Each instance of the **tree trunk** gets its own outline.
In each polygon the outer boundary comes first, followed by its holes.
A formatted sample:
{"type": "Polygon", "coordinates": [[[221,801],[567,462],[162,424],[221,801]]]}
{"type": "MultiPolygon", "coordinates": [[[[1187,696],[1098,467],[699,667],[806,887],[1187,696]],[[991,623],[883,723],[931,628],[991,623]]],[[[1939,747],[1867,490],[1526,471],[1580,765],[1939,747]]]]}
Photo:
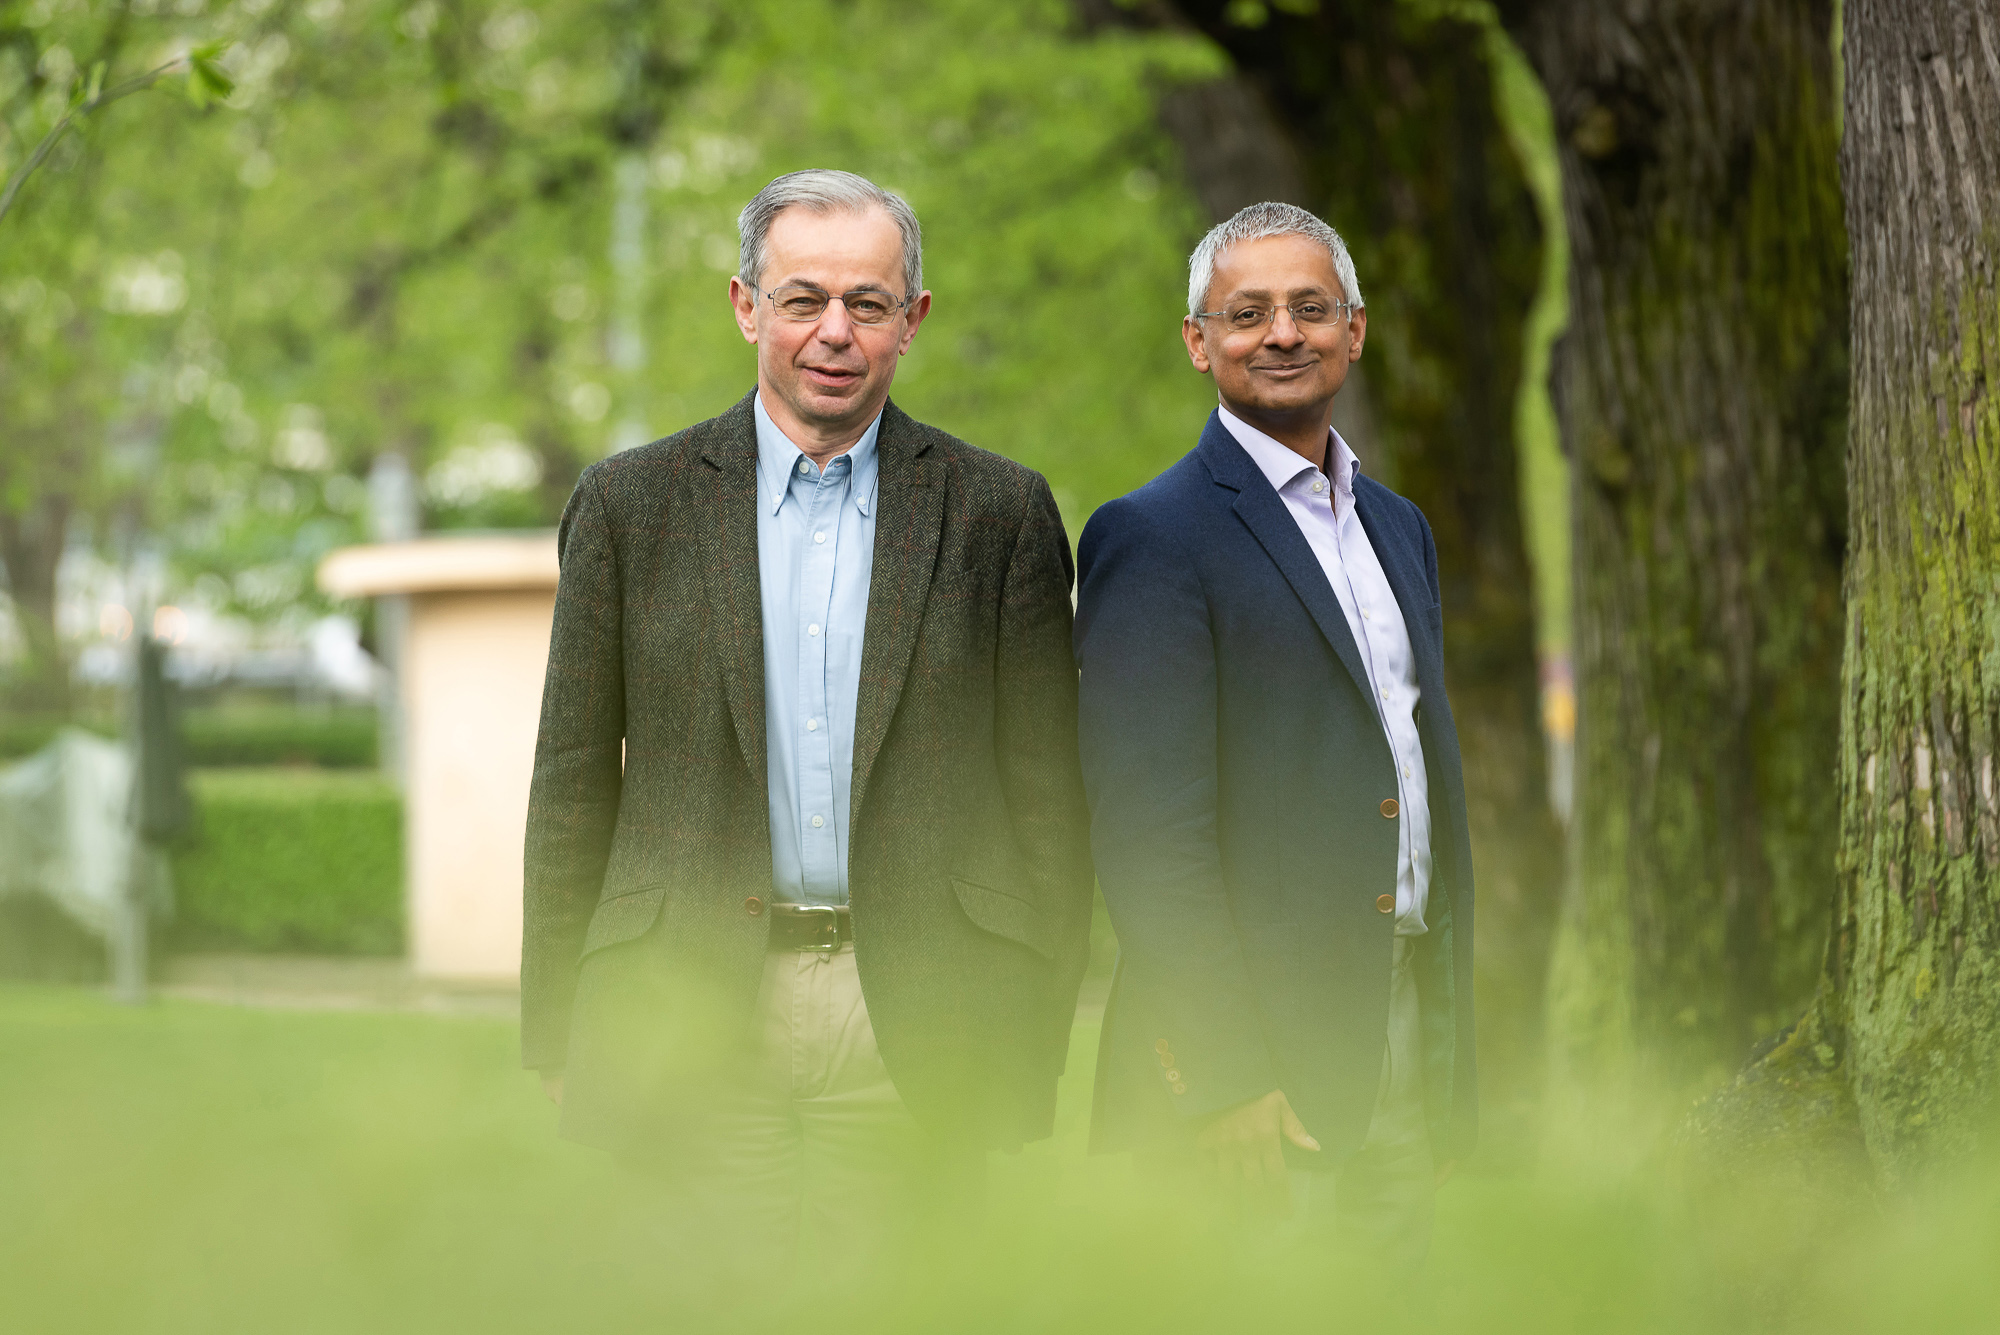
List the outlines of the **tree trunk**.
{"type": "Polygon", "coordinates": [[[11,694],[13,706],[31,712],[66,713],[70,700],[68,666],[62,651],[56,623],[57,572],[64,549],[71,506],[67,496],[46,493],[24,514],[0,510],[0,564],[4,569],[15,618],[25,648],[25,661],[11,694]]]}
{"type": "Polygon", "coordinates": [[[1840,739],[1840,832],[1834,941],[1827,957],[1826,1026],[1842,1053],[1872,1159],[1894,1181],[1925,1165],[1954,1165],[1993,1133],[2000,1058],[2000,795],[1996,795],[1995,748],[2000,725],[2000,271],[2000,15],[1989,5],[1939,0],[1845,0],[1846,216],[1854,253],[1851,485],[1846,654],[1840,739]]]}
{"type": "Polygon", "coordinates": [[[1837,125],[1829,0],[1519,0],[1499,8],[1548,88],[1557,131],[1572,255],[1572,316],[1555,370],[1564,435],[1575,465],[1575,599],[1580,715],[1572,868],[1549,986],[1555,1072],[1589,1086],[1630,1080],[1639,1054],[1658,1055],[1651,1073],[1679,1086],[1741,1062],[1752,1039],[1800,1013],[1818,973],[1832,873],[1839,574],[1844,539],[1841,443],[1845,397],[1845,254],[1836,159],[1837,125]]]}
{"type": "Polygon", "coordinates": [[[1369,0],[1324,0],[1305,14],[1274,5],[1260,14],[1215,0],[1115,5],[1109,0],[1078,0],[1092,20],[1190,25],[1225,48],[1237,68],[1233,78],[1168,95],[1161,120],[1179,142],[1194,193],[1218,220],[1251,203],[1274,197],[1312,209],[1339,229],[1350,246],[1370,312],[1369,351],[1335,410],[1343,432],[1352,422],[1363,467],[1422,507],[1436,533],[1443,590],[1447,676],[1461,733],[1480,909],[1478,946],[1482,1069],[1489,1107],[1501,1116],[1530,1102],[1539,1080],[1541,994],[1563,853],[1562,834],[1547,803],[1531,579],[1523,537],[1513,434],[1524,322],[1539,282],[1542,236],[1524,177],[1496,114],[1484,29],[1475,23],[1424,18],[1409,6],[1369,0]]]}

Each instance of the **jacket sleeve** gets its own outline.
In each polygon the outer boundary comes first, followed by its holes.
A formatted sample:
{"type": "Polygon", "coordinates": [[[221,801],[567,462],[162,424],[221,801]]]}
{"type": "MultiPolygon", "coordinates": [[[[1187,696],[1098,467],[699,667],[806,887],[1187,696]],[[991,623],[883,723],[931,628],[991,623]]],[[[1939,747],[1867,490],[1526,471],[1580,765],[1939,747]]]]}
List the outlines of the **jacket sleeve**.
{"type": "Polygon", "coordinates": [[[585,471],[565,508],[558,534],[560,571],[529,802],[525,850],[521,992],[523,1065],[551,1073],[565,1065],[570,1016],[584,938],[599,897],[619,809],[625,734],[621,588],[615,546],[607,516],[601,463],[585,471]]]}
{"type": "Polygon", "coordinates": [[[1144,1036],[1172,1057],[1174,1104],[1187,1116],[1207,1115],[1278,1088],[1247,961],[1235,927],[1218,844],[1218,736],[1217,659],[1206,594],[1191,556],[1166,526],[1127,498],[1099,508],[1086,528],[1080,552],[1082,576],[1076,639],[1080,678],[1081,754],[1091,812],[1091,843],[1101,888],[1120,944],[1120,1002],[1158,1031],[1144,1036]]]}
{"type": "Polygon", "coordinates": [[[1050,924],[1054,961],[1045,1048],[1052,1080],[1063,1069],[1081,980],[1088,962],[1093,880],[1088,839],[1088,818],[1078,760],[1076,671],[1071,652],[1073,562],[1060,513],[1044,479],[1034,479],[1002,589],[997,654],[995,739],[1000,779],[1012,830],[1050,924]]]}

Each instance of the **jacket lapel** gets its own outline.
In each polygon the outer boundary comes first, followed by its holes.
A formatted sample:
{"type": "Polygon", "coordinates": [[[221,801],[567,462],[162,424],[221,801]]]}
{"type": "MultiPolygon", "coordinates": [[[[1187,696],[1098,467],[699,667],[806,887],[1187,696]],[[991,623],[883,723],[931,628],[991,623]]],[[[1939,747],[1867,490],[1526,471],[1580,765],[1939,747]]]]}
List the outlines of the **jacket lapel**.
{"type": "Polygon", "coordinates": [[[930,442],[911,419],[892,403],[886,405],[878,438],[880,465],[876,532],[860,674],[851,796],[852,819],[859,820],[873,766],[887,733],[908,674],[938,558],[945,501],[945,481],[941,464],[928,456],[930,442]]]}
{"type": "Polygon", "coordinates": [[[744,760],[751,774],[761,783],[766,767],[764,676],[757,514],[757,451],[753,392],[716,420],[699,450],[706,469],[708,522],[702,527],[707,584],[728,707],[744,760]]]}
{"type": "Polygon", "coordinates": [[[1216,484],[1237,493],[1233,509],[1287,580],[1350,675],[1364,698],[1373,701],[1369,678],[1343,611],[1320,563],[1283,502],[1262,472],[1221,423],[1218,415],[1212,414],[1199,448],[1216,484]]]}

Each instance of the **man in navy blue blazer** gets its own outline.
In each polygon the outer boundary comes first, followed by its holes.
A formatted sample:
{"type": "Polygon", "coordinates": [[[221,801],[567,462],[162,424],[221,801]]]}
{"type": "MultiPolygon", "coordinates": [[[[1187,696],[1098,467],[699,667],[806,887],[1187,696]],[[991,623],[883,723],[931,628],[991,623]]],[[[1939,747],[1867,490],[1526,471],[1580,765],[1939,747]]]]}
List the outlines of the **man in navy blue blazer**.
{"type": "Polygon", "coordinates": [[[1101,1043],[1092,1134],[1095,1150],[1143,1149],[1156,1162],[1208,1161],[1228,1184],[1283,1212],[1298,1209],[1414,1263],[1428,1250],[1434,1186],[1473,1145],[1477,1121],[1471,993],[1472,881],[1459,748],[1444,688],[1437,562],[1429,526],[1416,506],[1360,473],[1354,453],[1331,425],[1333,401],[1365,342],[1366,318],[1348,250],[1333,229],[1303,209],[1270,203],[1251,206],[1211,231],[1192,256],[1185,342],[1195,369],[1214,378],[1220,401],[1194,450],[1148,486],[1098,509],[1082,533],[1075,649],[1081,672],[1080,735],[1098,876],[1121,947],[1101,1043]]]}

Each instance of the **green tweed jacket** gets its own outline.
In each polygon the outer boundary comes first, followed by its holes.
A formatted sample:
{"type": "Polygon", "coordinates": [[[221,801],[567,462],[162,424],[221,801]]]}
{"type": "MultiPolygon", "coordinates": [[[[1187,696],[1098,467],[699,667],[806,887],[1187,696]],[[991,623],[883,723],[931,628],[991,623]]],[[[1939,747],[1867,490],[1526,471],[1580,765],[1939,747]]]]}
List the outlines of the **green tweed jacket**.
{"type": "MultiPolygon", "coordinates": [[[[560,522],[561,567],[527,824],[521,1005],[524,1065],[564,1073],[563,1134],[589,1144],[643,1151],[670,1145],[715,1106],[717,1087],[746,1051],[768,937],[771,890],[752,395],[725,414],[585,470],[560,522]]],[[[889,403],[881,420],[879,506],[857,707],[849,877],[857,966],[883,1061],[918,1124],[951,1141],[1003,1147],[1047,1135],[1086,953],[1093,879],[1077,747],[1070,548],[1047,484],[1039,474],[917,422],[889,403]]]]}

